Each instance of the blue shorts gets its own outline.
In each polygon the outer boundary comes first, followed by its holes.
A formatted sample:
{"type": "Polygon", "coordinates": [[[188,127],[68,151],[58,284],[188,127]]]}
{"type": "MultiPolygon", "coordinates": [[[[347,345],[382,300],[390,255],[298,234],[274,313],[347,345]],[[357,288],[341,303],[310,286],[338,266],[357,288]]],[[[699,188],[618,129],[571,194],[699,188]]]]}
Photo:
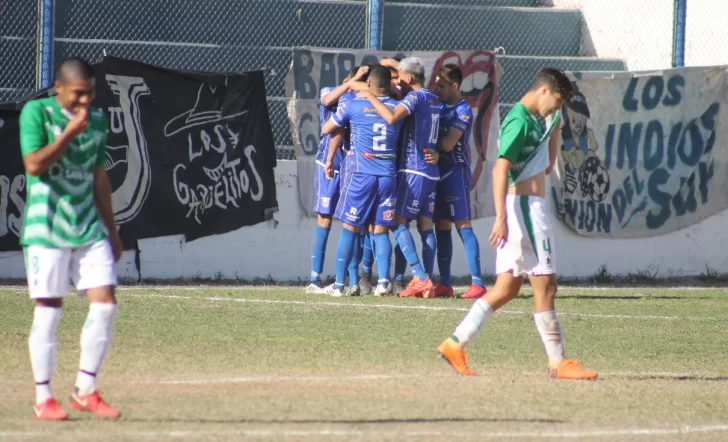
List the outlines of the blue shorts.
{"type": "Polygon", "coordinates": [[[437,192],[435,206],[434,221],[449,220],[453,221],[471,220],[471,215],[470,196],[471,174],[469,167],[454,167],[443,174],[437,185],[437,192]]]}
{"type": "Polygon", "coordinates": [[[418,174],[407,172],[399,172],[397,178],[397,197],[396,214],[405,217],[409,220],[414,220],[421,216],[432,218],[435,208],[435,194],[438,181],[430,179],[424,176],[418,174]]]}
{"type": "Polygon", "coordinates": [[[354,172],[356,173],[346,173],[341,192],[341,198],[336,210],[335,217],[347,224],[360,227],[369,223],[382,226],[390,227],[395,225],[396,178],[388,176],[377,176],[354,172]]]}
{"type": "Polygon", "coordinates": [[[316,163],[314,175],[314,199],[313,212],[322,215],[333,215],[337,206],[340,195],[340,173],[335,172],[332,179],[327,179],[323,165],[316,163]]]}

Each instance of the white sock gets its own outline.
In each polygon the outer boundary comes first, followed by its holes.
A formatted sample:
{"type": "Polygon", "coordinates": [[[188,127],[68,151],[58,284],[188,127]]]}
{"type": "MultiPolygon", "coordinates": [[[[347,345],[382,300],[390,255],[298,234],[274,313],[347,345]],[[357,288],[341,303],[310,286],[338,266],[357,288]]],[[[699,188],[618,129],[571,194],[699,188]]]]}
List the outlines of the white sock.
{"type": "Polygon", "coordinates": [[[538,313],[534,313],[534,321],[538,330],[544,345],[549,361],[559,361],[565,359],[565,352],[560,324],[556,311],[552,310],[546,312],[538,313]]]}
{"type": "Polygon", "coordinates": [[[76,386],[78,395],[87,395],[96,391],[96,375],[102,364],[110,343],[113,324],[117,309],[115,304],[92,302],[90,306],[88,315],[81,334],[81,354],[80,363],[76,386]]]}
{"type": "Polygon", "coordinates": [[[463,345],[476,337],[482,328],[488,321],[493,314],[493,311],[491,307],[486,301],[481,298],[475,302],[466,316],[458,326],[453,335],[456,341],[463,345]]]}
{"type": "Polygon", "coordinates": [[[56,340],[55,336],[57,326],[61,317],[61,308],[35,306],[33,322],[28,341],[32,368],[34,379],[36,383],[36,405],[40,404],[53,397],[50,382],[54,369],[56,345],[56,340]]]}

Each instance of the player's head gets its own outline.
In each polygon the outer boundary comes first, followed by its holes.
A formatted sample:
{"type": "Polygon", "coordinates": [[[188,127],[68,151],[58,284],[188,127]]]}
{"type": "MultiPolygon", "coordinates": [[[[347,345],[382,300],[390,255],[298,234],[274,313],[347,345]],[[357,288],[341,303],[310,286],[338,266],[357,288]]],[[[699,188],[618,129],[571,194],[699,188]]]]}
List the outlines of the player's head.
{"type": "Polygon", "coordinates": [[[367,84],[370,91],[380,93],[387,90],[389,88],[391,81],[391,75],[390,70],[386,67],[379,65],[373,65],[369,70],[369,75],[367,80],[367,84]]]}
{"type": "Polygon", "coordinates": [[[462,83],[462,72],[458,65],[454,64],[444,64],[439,70],[436,75],[435,92],[442,102],[452,104],[452,102],[460,98],[460,87],[462,83]]]}
{"type": "Polygon", "coordinates": [[[570,102],[573,97],[574,91],[573,86],[571,82],[564,72],[555,68],[547,67],[540,70],[537,75],[532,87],[531,92],[536,94],[537,102],[537,109],[539,114],[544,117],[549,115],[559,109],[566,103],[570,102]]]}
{"type": "Polygon", "coordinates": [[[64,108],[75,113],[83,108],[87,108],[93,100],[95,95],[95,80],[93,70],[90,64],[80,57],[72,57],[64,60],[60,63],[56,73],[55,87],[59,104],[64,108]]]}
{"type": "Polygon", "coordinates": [[[391,84],[392,86],[399,87],[400,83],[399,72],[398,73],[399,60],[396,58],[384,58],[380,60],[380,65],[386,67],[390,70],[391,84]]]}
{"type": "Polygon", "coordinates": [[[398,68],[398,73],[400,80],[412,85],[417,85],[421,86],[424,85],[425,79],[425,70],[423,62],[419,58],[413,57],[409,57],[400,61],[398,68]]]}

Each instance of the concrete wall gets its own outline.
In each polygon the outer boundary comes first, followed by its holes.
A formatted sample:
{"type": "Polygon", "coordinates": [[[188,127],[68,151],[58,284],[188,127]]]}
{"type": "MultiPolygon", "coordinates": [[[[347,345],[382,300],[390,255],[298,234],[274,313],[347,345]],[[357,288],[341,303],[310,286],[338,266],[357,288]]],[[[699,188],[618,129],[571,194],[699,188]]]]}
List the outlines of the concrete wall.
{"type": "MultiPolygon", "coordinates": [[[[184,245],[179,237],[168,237],[141,241],[141,269],[143,278],[212,278],[216,277],[250,279],[271,277],[278,280],[307,279],[310,269],[310,242],[316,220],[302,219],[298,204],[298,192],[295,161],[280,161],[276,170],[278,199],[280,210],[275,216],[276,222],[268,222],[226,234],[205,238],[184,245]]],[[[659,271],[659,276],[698,275],[706,270],[706,264],[720,272],[728,272],[728,231],[724,228],[728,223],[728,212],[723,212],[689,228],[653,238],[622,240],[588,239],[573,234],[554,217],[551,221],[554,227],[557,271],[563,276],[586,278],[593,275],[604,264],[612,274],[626,274],[643,270],[659,271]]],[[[486,242],[493,218],[474,221],[474,229],[480,240],[483,271],[487,274],[493,274],[495,251],[486,242]]],[[[0,278],[25,278],[22,255],[17,252],[0,254],[0,278]]],[[[453,276],[464,276],[468,274],[462,244],[454,232],[453,276]]],[[[126,252],[117,268],[118,276],[137,279],[133,252],[126,252]]],[[[333,275],[333,261],[339,234],[337,225],[330,236],[324,273],[333,275]]]]}

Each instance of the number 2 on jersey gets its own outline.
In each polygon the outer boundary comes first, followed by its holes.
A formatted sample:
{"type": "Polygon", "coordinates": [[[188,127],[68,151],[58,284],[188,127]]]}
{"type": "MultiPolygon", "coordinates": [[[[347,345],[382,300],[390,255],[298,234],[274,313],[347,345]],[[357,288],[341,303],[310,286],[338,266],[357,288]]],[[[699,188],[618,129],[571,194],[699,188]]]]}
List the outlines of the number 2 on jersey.
{"type": "Polygon", "coordinates": [[[378,123],[373,125],[373,132],[380,134],[373,137],[373,143],[372,150],[377,151],[387,151],[386,140],[386,124],[378,123]]]}

